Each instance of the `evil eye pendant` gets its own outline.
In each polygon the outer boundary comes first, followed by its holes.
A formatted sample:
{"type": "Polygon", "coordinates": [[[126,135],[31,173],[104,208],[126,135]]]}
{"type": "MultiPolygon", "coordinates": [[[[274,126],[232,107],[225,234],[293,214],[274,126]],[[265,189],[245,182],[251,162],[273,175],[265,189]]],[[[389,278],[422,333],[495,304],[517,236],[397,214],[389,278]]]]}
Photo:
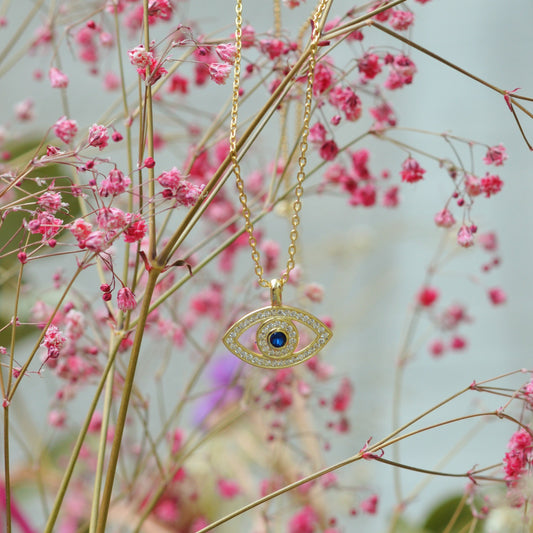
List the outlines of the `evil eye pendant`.
{"type": "Polygon", "coordinates": [[[248,314],[233,324],[223,337],[223,341],[228,350],[244,361],[255,366],[265,368],[287,368],[298,364],[312,357],[324,347],[332,336],[331,330],[322,322],[308,312],[293,307],[281,305],[281,283],[274,279],[271,283],[271,293],[272,305],[255,311],[248,314]],[[315,337],[309,345],[299,349],[299,332],[295,322],[305,326],[314,333],[315,337]],[[243,333],[256,325],[255,342],[258,352],[253,351],[242,344],[239,340],[243,333]]]}

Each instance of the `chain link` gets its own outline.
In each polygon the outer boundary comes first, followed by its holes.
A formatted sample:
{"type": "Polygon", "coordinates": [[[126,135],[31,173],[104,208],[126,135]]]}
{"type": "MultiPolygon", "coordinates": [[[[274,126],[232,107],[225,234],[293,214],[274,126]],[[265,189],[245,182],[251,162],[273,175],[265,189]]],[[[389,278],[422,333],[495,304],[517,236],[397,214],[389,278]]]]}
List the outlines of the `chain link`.
{"type": "MultiPolygon", "coordinates": [[[[295,267],[296,243],[298,236],[297,229],[300,223],[300,212],[302,207],[303,183],[305,179],[306,154],[308,149],[307,141],[309,133],[317,51],[319,45],[320,33],[317,29],[328,0],[321,0],[312,17],[312,32],[309,53],[304,109],[301,138],[299,147],[300,151],[298,162],[297,183],[294,190],[295,197],[291,222],[292,226],[289,235],[288,258],[286,268],[279,280],[282,286],[288,281],[290,272],[295,267]]],[[[253,262],[255,266],[254,270],[262,287],[271,287],[270,281],[263,278],[263,271],[260,254],[254,234],[254,228],[242,177],[236,149],[237,127],[239,102],[242,42],[242,0],[236,0],[235,38],[236,56],[235,58],[230,129],[230,154],[243,215],[253,262]]]]}

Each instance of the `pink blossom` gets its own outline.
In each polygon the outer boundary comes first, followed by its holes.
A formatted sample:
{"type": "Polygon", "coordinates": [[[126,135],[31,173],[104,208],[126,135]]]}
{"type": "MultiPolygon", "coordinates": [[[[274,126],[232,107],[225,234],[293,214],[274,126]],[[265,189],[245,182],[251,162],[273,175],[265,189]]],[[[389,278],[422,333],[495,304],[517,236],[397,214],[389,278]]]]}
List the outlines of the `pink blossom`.
{"type": "Polygon", "coordinates": [[[228,43],[220,43],[215,49],[216,54],[225,62],[229,64],[233,64],[235,60],[236,52],[236,48],[234,44],[228,43]]]}
{"type": "Polygon", "coordinates": [[[60,331],[55,325],[50,325],[47,329],[42,342],[40,345],[48,349],[48,357],[53,358],[57,358],[59,354],[61,348],[67,340],[67,339],[60,331]]]}
{"type": "Polygon", "coordinates": [[[402,54],[395,56],[390,64],[391,69],[388,77],[384,84],[387,89],[392,90],[402,88],[403,86],[412,82],[413,77],[417,70],[415,65],[410,58],[402,54]]]}
{"type": "Polygon", "coordinates": [[[70,230],[74,236],[78,241],[84,241],[88,237],[92,230],[92,226],[89,222],[82,218],[78,218],[72,222],[69,226],[70,230]]]}
{"type": "Polygon", "coordinates": [[[533,447],[531,434],[526,429],[522,428],[513,434],[508,444],[509,452],[505,454],[503,461],[504,465],[505,477],[507,481],[512,482],[517,480],[526,472],[526,467],[530,464],[533,447]]]}
{"type": "Polygon", "coordinates": [[[100,196],[105,197],[112,195],[117,195],[122,193],[126,191],[130,185],[131,181],[129,177],[125,176],[120,170],[115,168],[111,170],[107,177],[102,180],[99,191],[100,196]]]}
{"type": "Polygon", "coordinates": [[[467,345],[467,340],[463,337],[459,335],[455,335],[452,339],[450,343],[450,347],[451,349],[456,351],[465,349],[467,345]]]}
{"type": "Polygon", "coordinates": [[[14,109],[17,119],[25,122],[33,120],[34,116],[34,110],[33,112],[34,105],[34,101],[28,98],[16,104],[14,109]]]}
{"type": "Polygon", "coordinates": [[[231,65],[226,63],[210,63],[209,66],[209,73],[210,77],[213,81],[219,85],[225,84],[232,70],[231,65]]]}
{"type": "Polygon", "coordinates": [[[169,93],[173,93],[188,94],[188,89],[189,79],[179,74],[173,74],[168,83],[167,84],[167,89],[169,93]]]}
{"type": "Polygon", "coordinates": [[[369,108],[369,112],[376,121],[373,126],[373,129],[380,130],[388,126],[395,126],[397,122],[394,110],[390,104],[386,102],[384,102],[377,107],[369,108]]]}
{"type": "Polygon", "coordinates": [[[236,481],[228,479],[220,479],[217,483],[218,492],[223,499],[231,499],[238,495],[241,491],[239,484],[236,481]]]}
{"type": "Polygon", "coordinates": [[[376,204],[376,196],[377,194],[375,185],[372,183],[368,183],[362,186],[358,186],[353,192],[348,203],[355,206],[361,205],[365,207],[370,207],[376,204]]]}
{"type": "Polygon", "coordinates": [[[488,294],[489,298],[493,305],[500,305],[505,303],[507,299],[507,297],[504,291],[500,288],[493,288],[489,289],[488,294]]]}
{"type": "Polygon", "coordinates": [[[160,185],[166,188],[170,189],[174,192],[177,191],[183,179],[179,171],[175,166],[171,170],[161,173],[157,179],[160,185]]]}
{"type": "Polygon", "coordinates": [[[330,161],[334,159],[337,155],[339,151],[337,145],[335,141],[331,139],[331,140],[325,142],[320,146],[319,153],[320,157],[326,161],[330,161]]]}
{"type": "Polygon", "coordinates": [[[131,64],[137,68],[145,68],[149,66],[153,57],[152,53],[146,50],[142,44],[128,51],[129,56],[131,64]]]}
{"type": "Polygon", "coordinates": [[[141,216],[137,214],[133,215],[128,213],[126,216],[126,220],[128,225],[124,231],[124,241],[128,243],[133,243],[142,240],[146,234],[148,228],[146,222],[141,216]]]}
{"type": "Polygon", "coordinates": [[[496,251],[498,247],[497,235],[493,232],[488,232],[478,235],[478,239],[483,248],[487,251],[496,251]]]}
{"type": "Polygon", "coordinates": [[[366,80],[369,80],[374,78],[380,73],[382,69],[380,64],[380,60],[378,55],[371,53],[366,53],[358,62],[358,68],[359,72],[363,75],[366,80]]]}
{"type": "Polygon", "coordinates": [[[178,189],[176,193],[176,198],[177,204],[187,207],[191,207],[196,204],[201,197],[205,186],[203,185],[196,185],[186,180],[183,180],[178,189]]]}
{"type": "Polygon", "coordinates": [[[508,157],[505,147],[501,144],[497,145],[498,146],[489,147],[486,154],[483,159],[483,162],[488,165],[501,166],[508,157]]]}
{"type": "Polygon", "coordinates": [[[265,240],[261,246],[261,252],[264,257],[265,262],[264,265],[265,270],[267,273],[272,271],[277,268],[280,254],[280,245],[275,241],[269,240],[265,240]]]}
{"type": "Polygon", "coordinates": [[[379,500],[378,496],[375,493],[365,500],[361,502],[360,507],[362,511],[368,514],[374,514],[377,512],[377,508],[379,500]]]}
{"type": "Polygon", "coordinates": [[[52,88],[65,88],[69,85],[69,80],[68,76],[58,69],[52,66],[49,71],[49,76],[52,88]]]}
{"type": "Polygon", "coordinates": [[[470,174],[466,174],[464,183],[465,187],[465,190],[468,195],[472,197],[478,196],[481,192],[481,183],[479,179],[475,176],[470,174]]]}
{"type": "Polygon", "coordinates": [[[133,293],[130,289],[126,287],[122,287],[118,292],[117,297],[117,304],[119,309],[123,311],[127,311],[135,309],[137,303],[135,297],[133,293]]]}
{"type": "Polygon", "coordinates": [[[321,302],[323,298],[324,294],[324,287],[317,283],[310,283],[305,286],[304,291],[305,296],[312,302],[321,302]]]}
{"type": "Polygon", "coordinates": [[[46,212],[39,212],[34,219],[28,222],[28,228],[31,234],[42,234],[44,239],[49,240],[56,235],[61,228],[63,221],[46,212]]]}
{"type": "Polygon", "coordinates": [[[244,50],[253,46],[255,42],[255,31],[253,27],[249,25],[247,25],[242,28],[242,46],[244,50]]]}
{"type": "Polygon", "coordinates": [[[300,511],[291,517],[288,524],[288,533],[314,533],[319,523],[318,516],[312,507],[308,505],[306,506],[300,511]]]}
{"type": "Polygon", "coordinates": [[[334,79],[333,72],[329,66],[321,62],[316,65],[315,70],[315,76],[313,86],[313,94],[317,96],[322,94],[329,89],[330,89],[334,79]]]}
{"type": "Polygon", "coordinates": [[[345,96],[344,100],[341,105],[341,109],[345,114],[346,119],[353,122],[360,118],[362,111],[362,103],[360,99],[351,88],[347,88],[345,92],[345,96]]]}
{"type": "Polygon", "coordinates": [[[102,125],[93,124],[89,131],[88,144],[94,147],[98,147],[100,151],[108,145],[109,135],[106,127],[102,125]]]}
{"type": "Polygon", "coordinates": [[[321,144],[325,142],[327,131],[323,124],[317,121],[310,129],[308,138],[311,143],[321,144]]]}
{"type": "Polygon", "coordinates": [[[52,214],[56,212],[63,206],[62,201],[61,193],[56,193],[48,191],[41,195],[38,199],[37,203],[40,208],[52,214]]]}
{"type": "Polygon", "coordinates": [[[60,428],[64,427],[66,419],[66,412],[54,409],[49,412],[48,417],[48,422],[51,426],[56,428],[60,428]]]}
{"type": "Polygon", "coordinates": [[[434,220],[435,224],[439,227],[449,228],[453,226],[456,222],[455,218],[454,218],[452,213],[446,208],[440,211],[434,216],[434,220]]]}
{"type": "Polygon", "coordinates": [[[407,30],[414,22],[414,14],[408,11],[398,10],[393,10],[393,11],[388,21],[391,27],[396,30],[399,31],[407,30]]]}
{"type": "Polygon", "coordinates": [[[96,214],[99,227],[112,234],[113,234],[122,229],[127,225],[126,214],[118,208],[112,207],[101,207],[96,214]]]}
{"type": "MultiPolygon", "coordinates": [[[[171,19],[173,7],[170,0],[152,0],[149,2],[148,13],[149,17],[158,18],[162,20],[167,20],[171,19]]],[[[151,20],[150,23],[154,23],[151,20]]]]}
{"type": "Polygon", "coordinates": [[[90,250],[96,252],[100,252],[105,250],[109,245],[105,237],[104,232],[99,230],[95,231],[92,231],[83,241],[79,240],[80,247],[85,247],[90,250]]]}
{"type": "Polygon", "coordinates": [[[390,208],[398,206],[399,202],[399,186],[392,186],[386,190],[383,196],[382,201],[382,206],[390,208]]]}
{"type": "Polygon", "coordinates": [[[445,351],[445,346],[443,341],[439,339],[435,339],[429,344],[428,349],[430,353],[433,357],[439,357],[443,355],[445,351]]]}
{"type": "Polygon", "coordinates": [[[55,135],[59,138],[64,142],[68,144],[72,141],[77,133],[77,122],[74,120],[70,120],[63,116],[54,124],[53,128],[55,135]]]}
{"type": "Polygon", "coordinates": [[[503,181],[496,175],[492,175],[488,173],[481,180],[481,190],[487,198],[497,193],[502,189],[503,185],[503,181]]]}
{"type": "Polygon", "coordinates": [[[466,248],[474,245],[474,236],[469,226],[462,225],[458,232],[457,239],[458,244],[466,248]]]}
{"type": "Polygon", "coordinates": [[[426,171],[422,168],[416,160],[410,157],[409,157],[402,163],[402,167],[401,176],[402,180],[409,183],[413,183],[418,181],[422,179],[426,171]]]}
{"type": "Polygon", "coordinates": [[[273,38],[268,39],[264,39],[259,42],[259,47],[262,53],[266,54],[271,60],[275,59],[279,57],[284,53],[285,49],[285,45],[281,40],[273,38]]]}
{"type": "Polygon", "coordinates": [[[348,378],[342,378],[340,385],[332,400],[332,410],[336,412],[345,412],[348,408],[351,402],[353,394],[353,386],[351,382],[348,378]]]}
{"type": "Polygon", "coordinates": [[[418,304],[424,307],[428,307],[432,306],[439,297],[439,290],[433,287],[427,286],[421,289],[418,294],[417,297],[418,304]]]}

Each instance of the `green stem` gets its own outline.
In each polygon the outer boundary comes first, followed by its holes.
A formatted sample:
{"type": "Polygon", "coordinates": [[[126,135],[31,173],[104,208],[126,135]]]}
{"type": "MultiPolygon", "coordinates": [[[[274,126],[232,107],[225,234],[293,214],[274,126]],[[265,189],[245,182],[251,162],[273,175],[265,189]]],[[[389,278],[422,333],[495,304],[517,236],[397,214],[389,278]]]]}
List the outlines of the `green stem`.
{"type": "Polygon", "coordinates": [[[154,267],[149,273],[136,330],[127,371],[124,380],[124,386],[122,394],[120,407],[115,427],[115,433],[111,450],[105,484],[102,497],[96,530],[95,533],[105,533],[107,519],[115,477],[121,446],[131,394],[133,387],[138,360],[144,334],[144,329],[150,308],[150,302],[160,273],[160,269],[154,267]]]}
{"type": "MultiPolygon", "coordinates": [[[[106,378],[104,404],[98,449],[97,465],[96,468],[89,528],[90,533],[95,532],[98,515],[101,489],[105,459],[107,436],[111,407],[113,396],[114,379],[115,375],[115,365],[113,360],[106,378]]],[[[115,347],[111,349],[110,353],[115,353],[118,348],[118,342],[115,347]]]]}
{"type": "MultiPolygon", "coordinates": [[[[116,351],[111,353],[107,363],[97,387],[83,425],[79,433],[68,464],[62,479],[58,493],[43,533],[53,533],[56,522],[69,484],[73,474],[74,469],[76,465],[80,451],[84,442],[91,420],[100,398],[101,393],[107,380],[108,375],[115,362],[116,351]]],[[[117,339],[117,349],[121,339],[117,339]]]]}
{"type": "Polygon", "coordinates": [[[10,468],[9,445],[9,406],[7,405],[3,407],[4,415],[4,422],[3,426],[4,434],[3,438],[4,454],[4,478],[5,500],[5,510],[6,532],[11,533],[11,489],[10,468]]]}

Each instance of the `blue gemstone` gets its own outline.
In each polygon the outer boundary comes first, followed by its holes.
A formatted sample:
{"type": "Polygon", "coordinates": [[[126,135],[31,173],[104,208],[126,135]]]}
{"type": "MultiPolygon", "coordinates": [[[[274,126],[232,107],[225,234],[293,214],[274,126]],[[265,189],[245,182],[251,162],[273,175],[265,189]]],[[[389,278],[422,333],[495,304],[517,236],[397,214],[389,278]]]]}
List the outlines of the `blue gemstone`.
{"type": "Polygon", "coordinates": [[[269,342],[273,348],[280,348],[284,346],[287,342],[287,338],[286,334],[281,331],[276,331],[272,333],[271,333],[269,337],[269,342]]]}

